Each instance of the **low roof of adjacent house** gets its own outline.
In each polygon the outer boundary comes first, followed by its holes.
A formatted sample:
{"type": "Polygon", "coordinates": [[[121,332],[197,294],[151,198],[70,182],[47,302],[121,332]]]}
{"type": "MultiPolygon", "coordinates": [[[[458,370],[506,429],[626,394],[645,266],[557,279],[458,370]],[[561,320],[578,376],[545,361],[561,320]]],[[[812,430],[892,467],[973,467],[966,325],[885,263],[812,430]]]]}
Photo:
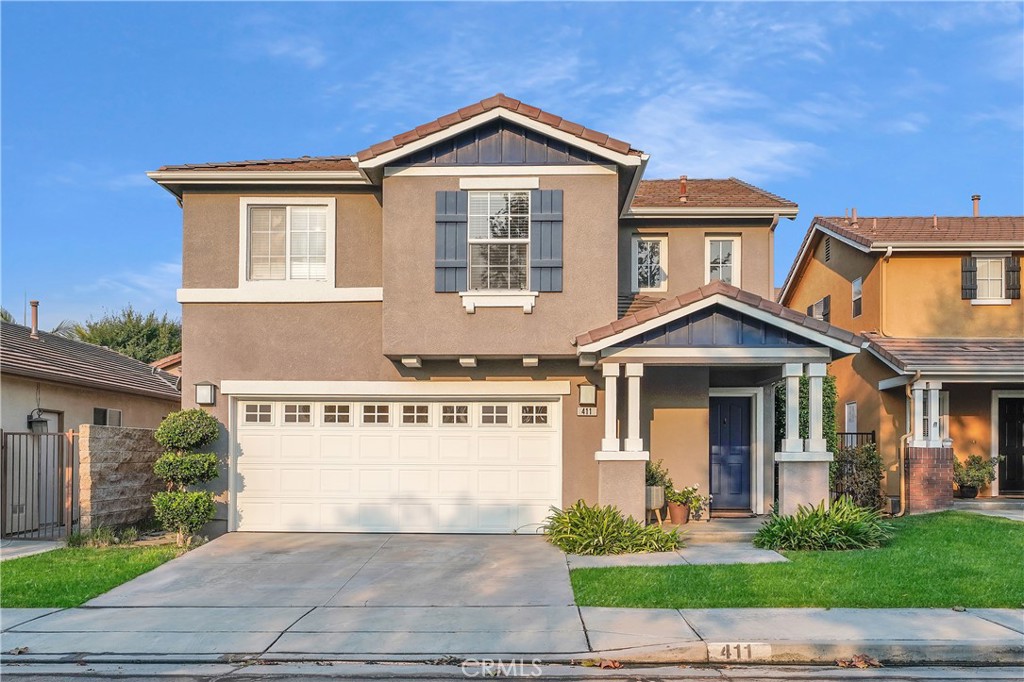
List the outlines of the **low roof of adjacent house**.
{"type": "Polygon", "coordinates": [[[874,332],[863,334],[869,341],[868,350],[902,374],[912,374],[916,372],[951,374],[967,372],[989,374],[1011,373],[1019,377],[1024,367],[1024,339],[1016,338],[903,338],[883,336],[874,332]]]}
{"type": "Polygon", "coordinates": [[[150,363],[150,366],[155,367],[159,369],[163,369],[177,365],[182,364],[182,353],[178,352],[154,361],[150,363]]]}
{"type": "Polygon", "coordinates": [[[0,321],[0,373],[158,398],[173,401],[180,401],[180,392],[177,387],[178,378],[149,365],[106,348],[40,331],[37,338],[32,338],[30,327],[0,321]]]}
{"type": "Polygon", "coordinates": [[[211,171],[222,170],[245,171],[356,171],[357,167],[351,156],[329,156],[268,159],[171,165],[161,166],[157,172],[174,171],[211,171]]]}

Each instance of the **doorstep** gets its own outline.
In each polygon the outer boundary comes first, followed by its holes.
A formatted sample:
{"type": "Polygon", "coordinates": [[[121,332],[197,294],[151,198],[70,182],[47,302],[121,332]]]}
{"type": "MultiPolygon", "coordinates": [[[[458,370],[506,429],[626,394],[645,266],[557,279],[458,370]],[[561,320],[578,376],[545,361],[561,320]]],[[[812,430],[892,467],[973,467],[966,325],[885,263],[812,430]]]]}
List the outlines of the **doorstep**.
{"type": "Polygon", "coordinates": [[[711,543],[725,543],[752,542],[757,530],[767,518],[766,516],[739,518],[717,518],[694,520],[682,525],[675,525],[668,523],[663,524],[664,529],[676,529],[685,534],[684,538],[688,545],[711,543]]]}

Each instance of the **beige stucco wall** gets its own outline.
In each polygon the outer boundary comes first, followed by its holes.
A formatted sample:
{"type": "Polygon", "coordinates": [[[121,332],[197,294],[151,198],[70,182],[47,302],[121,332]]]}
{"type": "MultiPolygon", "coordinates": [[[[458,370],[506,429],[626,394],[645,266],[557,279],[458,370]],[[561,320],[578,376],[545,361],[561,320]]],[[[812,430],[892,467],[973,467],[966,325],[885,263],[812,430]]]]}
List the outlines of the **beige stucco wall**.
{"type": "Polygon", "coordinates": [[[772,300],[774,289],[772,255],[774,235],[768,223],[734,222],[719,221],[696,225],[670,221],[628,221],[618,232],[618,294],[631,294],[632,237],[636,234],[668,236],[668,291],[647,294],[656,297],[670,297],[691,291],[705,284],[705,237],[721,236],[738,236],[740,240],[740,288],[772,300]]]}
{"type": "Polygon", "coordinates": [[[648,367],[642,380],[641,431],[649,448],[652,461],[662,460],[677,488],[698,484],[705,493],[709,488],[708,391],[710,370],[703,368],[648,367]]]}
{"type": "Polygon", "coordinates": [[[563,189],[564,232],[563,291],[539,294],[533,314],[524,314],[522,308],[488,308],[467,314],[458,293],[434,293],[435,231],[435,191],[460,189],[458,177],[393,177],[384,179],[383,244],[384,263],[383,350],[387,355],[428,355],[451,356],[462,354],[499,355],[573,355],[572,337],[616,319],[616,255],[614,247],[617,232],[616,179],[615,175],[586,175],[578,176],[541,176],[540,189],[563,189]]]}
{"type": "Polygon", "coordinates": [[[60,430],[78,429],[81,424],[91,424],[93,420],[93,408],[100,407],[122,410],[122,426],[155,428],[168,413],[179,409],[179,402],[124,393],[54,383],[5,374],[0,379],[0,394],[2,418],[2,428],[6,431],[27,431],[27,415],[37,407],[37,386],[39,390],[39,407],[45,411],[60,413],[60,430]]]}

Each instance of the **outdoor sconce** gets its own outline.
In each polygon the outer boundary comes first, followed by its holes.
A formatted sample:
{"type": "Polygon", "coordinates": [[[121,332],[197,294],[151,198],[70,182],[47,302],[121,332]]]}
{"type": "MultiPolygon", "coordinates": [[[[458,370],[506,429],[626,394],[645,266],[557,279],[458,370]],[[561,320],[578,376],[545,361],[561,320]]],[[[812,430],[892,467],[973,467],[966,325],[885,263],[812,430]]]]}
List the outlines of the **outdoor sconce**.
{"type": "Polygon", "coordinates": [[[597,402],[597,388],[595,385],[588,383],[583,383],[579,385],[579,406],[596,406],[597,402]]]}
{"type": "Polygon", "coordinates": [[[30,431],[35,434],[39,434],[46,433],[48,429],[48,420],[41,415],[41,410],[37,408],[30,413],[27,418],[27,424],[30,431]]]}
{"type": "Polygon", "coordinates": [[[216,399],[216,384],[206,381],[195,384],[195,401],[197,405],[215,405],[216,399]]]}

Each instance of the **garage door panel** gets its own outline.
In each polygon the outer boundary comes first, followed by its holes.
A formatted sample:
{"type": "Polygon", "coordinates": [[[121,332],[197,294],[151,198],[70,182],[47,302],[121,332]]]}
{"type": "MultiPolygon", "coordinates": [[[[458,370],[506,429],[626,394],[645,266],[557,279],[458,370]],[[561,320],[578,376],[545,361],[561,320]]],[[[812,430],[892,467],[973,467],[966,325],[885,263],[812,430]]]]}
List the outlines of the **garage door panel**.
{"type": "Polygon", "coordinates": [[[405,502],[398,505],[399,519],[399,527],[410,532],[427,532],[434,531],[437,527],[437,513],[435,504],[428,502],[405,502]]]}
{"type": "Polygon", "coordinates": [[[301,435],[293,434],[288,434],[280,436],[280,442],[281,454],[286,461],[302,461],[306,462],[310,461],[319,460],[319,449],[316,445],[316,440],[312,434],[305,434],[301,435]]]}
{"type": "Polygon", "coordinates": [[[255,530],[271,530],[279,527],[277,509],[279,503],[273,502],[250,501],[239,507],[239,527],[255,530]]]}
{"type": "Polygon", "coordinates": [[[334,531],[348,531],[358,528],[359,514],[359,504],[355,502],[322,502],[320,506],[320,529],[334,531]]]}
{"type": "Polygon", "coordinates": [[[441,532],[468,532],[476,528],[477,519],[476,506],[468,503],[455,503],[441,502],[437,504],[438,514],[438,523],[437,530],[441,532]]]}
{"type": "Polygon", "coordinates": [[[354,436],[349,434],[343,435],[326,435],[320,436],[320,457],[322,461],[350,461],[355,459],[354,454],[354,436]]]}
{"type": "Polygon", "coordinates": [[[279,475],[280,479],[280,492],[284,494],[303,494],[318,489],[319,474],[317,469],[310,468],[298,469],[290,468],[282,468],[279,475]]]}
{"type": "Polygon", "coordinates": [[[384,531],[399,528],[400,521],[397,506],[389,502],[361,502],[358,509],[358,528],[373,531],[384,531]]]}
{"type": "Polygon", "coordinates": [[[438,494],[441,496],[451,496],[464,495],[467,491],[472,489],[472,481],[475,473],[469,469],[455,469],[449,468],[438,470],[438,494]]]}
{"type": "Polygon", "coordinates": [[[357,458],[361,461],[367,462],[384,463],[391,462],[394,456],[393,449],[393,436],[386,433],[379,433],[375,434],[361,434],[357,436],[357,458]]]}
{"type": "Polygon", "coordinates": [[[358,471],[358,484],[356,492],[360,496],[365,495],[384,494],[391,493],[393,489],[392,479],[395,472],[389,469],[362,469],[358,471]]]}
{"type": "Polygon", "coordinates": [[[478,475],[478,487],[479,492],[485,495],[506,498],[513,498],[515,495],[513,487],[513,478],[511,469],[493,469],[489,470],[481,470],[478,475]]]}
{"type": "Polygon", "coordinates": [[[552,454],[556,446],[553,435],[532,435],[530,436],[519,436],[517,443],[517,461],[523,463],[548,463],[552,461],[552,454]]]}
{"type": "Polygon", "coordinates": [[[478,510],[478,526],[482,531],[499,532],[506,532],[517,527],[518,512],[514,505],[508,504],[503,505],[499,504],[488,503],[479,505],[478,510]]]}
{"type": "Polygon", "coordinates": [[[274,433],[246,433],[238,439],[239,447],[239,456],[244,457],[249,461],[259,460],[272,461],[278,459],[279,447],[279,436],[274,433]]]}
{"type": "Polygon", "coordinates": [[[433,497],[436,492],[436,471],[428,469],[404,469],[398,472],[398,492],[402,495],[422,496],[433,497]]]}
{"type": "Polygon", "coordinates": [[[342,469],[320,469],[320,492],[330,495],[339,495],[344,494],[349,495],[355,491],[355,479],[356,473],[354,469],[348,468],[342,469]]]}
{"type": "Polygon", "coordinates": [[[535,470],[520,470],[516,472],[517,476],[516,492],[518,497],[532,499],[550,499],[553,495],[555,483],[554,471],[541,469],[535,470]]]}
{"type": "Polygon", "coordinates": [[[289,529],[315,531],[319,526],[319,520],[318,505],[311,502],[281,502],[279,510],[280,518],[280,525],[289,529]]]}
{"type": "Polygon", "coordinates": [[[467,462],[471,460],[473,456],[472,451],[472,440],[470,435],[461,435],[459,436],[440,436],[438,439],[438,460],[444,462],[467,462]]]}
{"type": "Polygon", "coordinates": [[[411,436],[399,435],[398,455],[399,461],[407,462],[408,461],[418,462],[431,461],[433,458],[433,451],[434,439],[429,435],[411,436]]]}
{"type": "Polygon", "coordinates": [[[276,467],[250,467],[245,468],[236,478],[237,482],[236,487],[240,494],[272,494],[278,492],[279,480],[276,467]]]}
{"type": "Polygon", "coordinates": [[[478,458],[480,462],[496,463],[510,462],[511,447],[509,434],[496,435],[479,436],[479,453],[478,458]]]}

